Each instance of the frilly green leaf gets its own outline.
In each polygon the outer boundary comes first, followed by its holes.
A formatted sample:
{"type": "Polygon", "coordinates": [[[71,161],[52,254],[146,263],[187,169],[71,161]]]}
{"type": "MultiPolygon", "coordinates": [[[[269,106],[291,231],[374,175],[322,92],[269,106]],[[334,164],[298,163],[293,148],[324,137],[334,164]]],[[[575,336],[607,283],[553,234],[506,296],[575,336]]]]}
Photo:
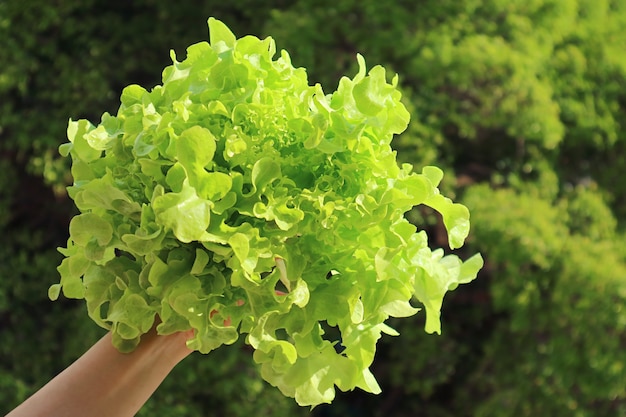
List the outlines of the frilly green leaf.
{"type": "Polygon", "coordinates": [[[234,47],[236,41],[236,37],[228,27],[222,22],[212,17],[208,18],[208,23],[210,35],[210,42],[212,46],[217,47],[222,43],[226,46],[230,48],[234,47]]]}
{"type": "Polygon", "coordinates": [[[73,185],[67,190],[80,212],[70,223],[70,236],[58,269],[62,279],[49,289],[49,297],[85,298],[89,316],[99,325],[111,330],[115,347],[131,351],[159,317],[158,334],[195,329],[188,346],[203,353],[234,342],[244,334],[265,379],[302,405],[312,406],[333,400],[336,388],[343,391],[359,388],[376,394],[381,390],[370,370],[381,334],[398,335],[384,322],[391,317],[408,317],[420,311],[415,299],[426,309],[426,332],[440,332],[440,308],[446,292],[474,279],[483,262],[478,254],[463,263],[458,257],[429,249],[427,235],[405,220],[404,213],[423,203],[442,213],[451,248],[461,247],[470,230],[468,209],[442,196],[437,188],[444,172],[432,166],[417,174],[408,163],[399,167],[390,141],[407,127],[410,115],[402,103],[396,75],[389,84],[384,68],[377,66],[368,71],[363,56],[357,55],[358,74],[342,78],[336,91],[326,95],[320,85],[309,86],[304,68],[294,68],[286,51],[275,57],[275,41],[248,36],[238,39],[223,22],[210,18],[210,41],[189,46],[186,58],[179,62],[172,51],[172,64],[162,71],[163,84],[148,90],[134,84],[123,89],[117,115],[104,114],[97,127],[85,120],[68,122],[68,143],[61,145],[60,152],[72,158],[73,185]]]}
{"type": "Polygon", "coordinates": [[[177,193],[166,193],[160,196],[156,197],[152,203],[157,222],[173,232],[174,236],[180,241],[184,243],[188,243],[194,241],[201,241],[205,239],[207,229],[210,222],[211,202],[201,199],[193,188],[185,181],[181,191],[177,193]]]}

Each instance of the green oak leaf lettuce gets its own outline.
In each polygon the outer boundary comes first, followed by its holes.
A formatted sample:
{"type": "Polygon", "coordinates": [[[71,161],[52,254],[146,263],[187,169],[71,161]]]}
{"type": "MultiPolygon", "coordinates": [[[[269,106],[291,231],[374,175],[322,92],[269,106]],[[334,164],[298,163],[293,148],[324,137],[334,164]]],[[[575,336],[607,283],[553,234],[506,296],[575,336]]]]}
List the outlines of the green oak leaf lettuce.
{"type": "Polygon", "coordinates": [[[332,401],[336,387],[344,391],[357,387],[376,394],[380,389],[368,368],[374,359],[377,341],[383,333],[398,334],[384,323],[390,317],[408,317],[420,310],[411,303],[414,298],[426,308],[426,332],[440,332],[439,314],[445,292],[473,279],[483,264],[479,254],[464,263],[458,257],[429,249],[426,233],[418,230],[403,217],[414,205],[428,205],[442,214],[452,249],[461,246],[469,231],[468,209],[440,195],[437,186],[444,173],[432,166],[415,173],[410,165],[398,166],[390,141],[407,127],[409,115],[402,103],[395,76],[389,84],[384,68],[377,66],[367,72],[363,57],[358,56],[359,72],[352,78],[341,78],[336,92],[325,94],[320,85],[310,86],[304,68],[294,68],[286,51],[276,56],[275,41],[248,36],[237,39],[221,21],[209,19],[210,41],[191,45],[181,63],[172,52],[173,64],[163,71],[163,84],[147,90],[135,84],[124,88],[117,115],[104,114],[97,127],[85,120],[69,121],[68,140],[59,150],[72,158],[73,185],[67,191],[81,213],[70,222],[70,235],[59,270],[62,279],[48,290],[52,300],[60,296],[85,299],[91,319],[112,332],[114,344],[122,351],[132,350],[159,316],[158,333],[165,334],[193,328],[196,334],[187,344],[204,354],[222,345],[232,344],[244,334],[265,379],[303,406],[332,401]]]}

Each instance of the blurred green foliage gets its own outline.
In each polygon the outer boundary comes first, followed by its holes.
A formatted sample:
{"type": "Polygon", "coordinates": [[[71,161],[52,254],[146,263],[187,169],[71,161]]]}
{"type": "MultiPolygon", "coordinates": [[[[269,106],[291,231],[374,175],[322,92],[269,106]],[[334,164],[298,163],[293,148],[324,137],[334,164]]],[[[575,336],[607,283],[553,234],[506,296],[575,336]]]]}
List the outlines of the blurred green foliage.
{"type": "MultiPolygon", "coordinates": [[[[85,351],[103,333],[86,316],[84,305],[73,302],[52,303],[47,300],[47,287],[58,279],[55,268],[60,259],[54,248],[64,243],[73,209],[62,189],[68,183],[67,162],[59,158],[55,148],[65,140],[66,120],[84,117],[97,122],[103,111],[116,112],[122,87],[135,82],[149,88],[159,82],[162,68],[169,64],[169,48],[183,56],[185,46],[207,38],[206,20],[210,15],[222,20],[237,34],[273,35],[279,47],[289,50],[294,64],[308,68],[310,82],[321,82],[327,92],[335,89],[340,75],[356,73],[356,52],[362,53],[370,65],[381,64],[398,74],[412,121],[408,131],[394,140],[400,159],[417,165],[436,164],[448,173],[443,185],[446,193],[467,205],[472,213],[472,231],[468,253],[480,250],[488,261],[478,280],[453,292],[444,302],[442,337],[423,334],[423,314],[391,323],[402,335],[382,339],[373,369],[384,391],[377,397],[356,392],[339,395],[332,405],[302,410],[259,379],[243,342],[206,355],[192,355],[173,372],[139,415],[188,416],[210,415],[319,416],[554,416],[609,417],[626,415],[626,188],[621,180],[626,167],[626,2],[615,0],[433,0],[384,2],[372,0],[177,1],[139,0],[135,2],[4,0],[0,4],[0,230],[4,239],[0,251],[0,411],[9,410],[85,351]]],[[[434,244],[445,246],[438,217],[418,207],[406,215],[427,228],[434,244]]]]}

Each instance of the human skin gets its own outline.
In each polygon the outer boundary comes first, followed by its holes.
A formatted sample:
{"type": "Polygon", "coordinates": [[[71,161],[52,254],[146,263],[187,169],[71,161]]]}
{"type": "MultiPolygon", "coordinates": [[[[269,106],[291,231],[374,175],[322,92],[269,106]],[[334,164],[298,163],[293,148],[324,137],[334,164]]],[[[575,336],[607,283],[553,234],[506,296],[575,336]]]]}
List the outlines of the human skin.
{"type": "Polygon", "coordinates": [[[112,345],[110,332],[104,336],[81,357],[5,417],[127,417],[134,416],[175,366],[192,352],[185,344],[193,335],[192,331],[175,333],[170,335],[157,335],[154,326],[150,332],[142,336],[141,342],[135,350],[129,353],[121,353],[112,345]]]}

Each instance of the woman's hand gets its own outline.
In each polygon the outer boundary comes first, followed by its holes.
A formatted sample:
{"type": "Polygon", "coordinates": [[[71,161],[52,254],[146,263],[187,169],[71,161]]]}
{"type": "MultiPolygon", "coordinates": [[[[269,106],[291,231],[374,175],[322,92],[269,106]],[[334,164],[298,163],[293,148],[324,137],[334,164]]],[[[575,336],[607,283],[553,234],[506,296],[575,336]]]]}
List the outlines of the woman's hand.
{"type": "Polygon", "coordinates": [[[164,336],[156,334],[156,322],[151,331],[142,336],[141,342],[133,352],[121,353],[112,345],[110,332],[101,339],[81,357],[13,411],[6,417],[112,417],[130,417],[135,415],[173,368],[192,352],[185,344],[193,335],[193,330],[164,336]]]}

